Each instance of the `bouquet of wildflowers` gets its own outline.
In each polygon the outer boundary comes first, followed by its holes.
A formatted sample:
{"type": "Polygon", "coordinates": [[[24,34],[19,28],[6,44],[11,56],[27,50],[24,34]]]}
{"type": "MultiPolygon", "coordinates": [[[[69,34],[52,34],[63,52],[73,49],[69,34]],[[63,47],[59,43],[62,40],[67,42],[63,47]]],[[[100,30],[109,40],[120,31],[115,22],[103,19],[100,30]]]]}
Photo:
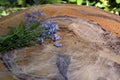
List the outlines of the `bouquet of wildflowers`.
{"type": "Polygon", "coordinates": [[[3,51],[7,51],[23,47],[33,45],[37,43],[42,44],[44,43],[45,39],[51,39],[53,41],[55,46],[57,47],[61,47],[62,45],[63,44],[56,41],[60,39],[60,37],[56,32],[58,29],[59,31],[59,26],[52,21],[51,20],[47,21],[44,21],[44,18],[41,12],[39,11],[36,12],[32,12],[31,14],[27,12],[25,14],[25,24],[21,24],[17,27],[16,28],[10,27],[9,26],[10,31],[7,35],[1,36],[0,37],[0,52],[3,51]],[[36,19],[36,15],[40,18],[38,19],[37,17],[36,19]]]}

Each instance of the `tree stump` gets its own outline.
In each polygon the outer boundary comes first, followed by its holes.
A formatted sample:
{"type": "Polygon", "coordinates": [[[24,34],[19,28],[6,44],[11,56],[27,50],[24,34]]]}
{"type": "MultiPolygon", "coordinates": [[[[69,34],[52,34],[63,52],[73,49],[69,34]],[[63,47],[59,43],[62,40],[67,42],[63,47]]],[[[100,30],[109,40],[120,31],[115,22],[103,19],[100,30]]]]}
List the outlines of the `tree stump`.
{"type": "MultiPolygon", "coordinates": [[[[16,80],[18,79],[23,80],[119,80],[120,78],[120,24],[120,17],[116,15],[110,13],[97,8],[84,6],[58,4],[56,5],[46,5],[38,6],[30,8],[0,19],[0,35],[6,34],[8,32],[7,27],[10,26],[16,27],[18,25],[23,21],[25,17],[24,14],[26,11],[29,12],[36,11],[40,9],[43,13],[43,15],[47,18],[44,20],[51,20],[58,24],[60,26],[60,30],[56,32],[61,36],[60,42],[64,45],[60,48],[54,47],[53,43],[47,42],[41,45],[37,45],[29,47],[27,47],[15,50],[8,52],[1,56],[2,61],[4,63],[5,67],[4,67],[2,72],[6,72],[6,73],[7,75],[1,74],[0,77],[6,78],[8,78],[4,80],[10,80],[8,76],[11,72],[12,76],[14,76],[16,80]],[[6,71],[8,70],[9,72],[6,71]]],[[[0,64],[3,65],[2,63],[0,64]]]]}

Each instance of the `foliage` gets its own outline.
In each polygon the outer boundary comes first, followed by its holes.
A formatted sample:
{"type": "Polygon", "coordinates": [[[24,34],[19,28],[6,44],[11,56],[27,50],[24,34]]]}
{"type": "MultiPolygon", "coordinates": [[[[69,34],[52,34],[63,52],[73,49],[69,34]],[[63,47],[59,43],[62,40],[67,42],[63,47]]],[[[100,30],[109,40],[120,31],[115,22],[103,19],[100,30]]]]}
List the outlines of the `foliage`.
{"type": "Polygon", "coordinates": [[[81,4],[89,6],[95,6],[99,8],[103,9],[107,11],[109,11],[116,14],[120,14],[120,0],[112,1],[114,0],[67,0],[71,3],[75,3],[79,5],[83,5],[81,4]]]}
{"type": "Polygon", "coordinates": [[[61,0],[0,0],[0,5],[3,6],[10,6],[8,7],[13,6],[23,6],[32,5],[35,4],[33,5],[38,4],[50,4],[61,3],[63,1],[61,0]]]}
{"type": "Polygon", "coordinates": [[[81,5],[83,1],[84,0],[67,0],[71,3],[76,3],[77,5],[81,5]]]}
{"type": "Polygon", "coordinates": [[[24,0],[17,0],[18,5],[24,5],[25,4],[24,0]]]}
{"type": "MultiPolygon", "coordinates": [[[[2,36],[0,36],[0,52],[8,51],[10,50],[17,49],[22,47],[34,45],[34,44],[39,43],[39,44],[43,43],[45,39],[52,39],[55,43],[53,44],[57,47],[61,47],[62,45],[62,43],[55,42],[60,39],[60,37],[57,33],[56,35],[56,30],[59,30],[59,26],[52,21],[43,22],[43,24],[40,24],[40,22],[36,17],[36,12],[32,12],[32,15],[26,12],[25,15],[26,13],[26,21],[25,19],[26,24],[22,24],[22,23],[17,27],[9,27],[9,31],[11,31],[7,34],[2,36]]],[[[39,10],[37,15],[40,16],[38,17],[44,19],[40,11],[39,10]]]]}
{"type": "Polygon", "coordinates": [[[33,26],[29,29],[24,25],[19,25],[18,27],[14,28],[13,27],[9,27],[10,33],[9,33],[6,35],[0,37],[0,51],[6,51],[19,48],[21,47],[28,46],[32,45],[35,41],[38,34],[40,34],[42,31],[38,29],[37,29],[36,25],[38,25],[38,23],[34,23],[34,25],[32,22],[31,26],[33,26]]]}
{"type": "Polygon", "coordinates": [[[19,48],[21,47],[33,45],[35,42],[36,44],[37,38],[37,36],[41,34],[43,31],[43,29],[39,28],[39,22],[38,21],[34,22],[32,22],[33,18],[30,22],[29,18],[30,18],[30,16],[28,17],[29,14],[26,14],[26,18],[27,20],[25,21],[29,20],[26,24],[22,24],[22,23],[17,27],[8,27],[10,32],[8,34],[1,36],[0,37],[0,52],[3,51],[7,51],[19,48]],[[30,23],[29,26],[27,24],[30,23]]]}
{"type": "Polygon", "coordinates": [[[4,6],[8,5],[7,6],[11,5],[10,1],[6,0],[0,0],[0,5],[4,6]]]}
{"type": "Polygon", "coordinates": [[[83,1],[81,0],[77,0],[77,5],[81,5],[83,1]]]}
{"type": "Polygon", "coordinates": [[[117,2],[119,5],[120,1],[120,0],[116,0],[116,4],[117,2]]]}
{"type": "MultiPolygon", "coordinates": [[[[120,14],[120,3],[118,3],[120,0],[112,1],[114,0],[99,0],[101,1],[90,0],[92,1],[88,3],[92,3],[93,2],[92,6],[95,6],[99,8],[103,9],[107,11],[109,11],[116,14],[120,14]]],[[[92,4],[87,4],[90,5],[92,4]]]]}
{"type": "Polygon", "coordinates": [[[36,3],[34,4],[50,4],[61,3],[63,1],[61,0],[32,0],[36,3]]]}
{"type": "Polygon", "coordinates": [[[15,7],[11,8],[7,8],[3,6],[3,8],[1,5],[0,10],[0,18],[4,16],[6,16],[10,14],[11,13],[13,13],[26,8],[22,7],[24,8],[20,7],[22,8],[15,7]]]}
{"type": "MultiPolygon", "coordinates": [[[[97,7],[111,12],[116,14],[120,14],[120,0],[114,0],[116,1],[110,0],[0,0],[0,5],[3,6],[10,6],[8,7],[13,6],[11,7],[16,6],[27,6],[32,5],[45,4],[49,4],[64,3],[68,3],[82,5],[92,6],[96,6],[97,7]]],[[[9,15],[7,14],[10,14],[5,11],[3,11],[2,14],[9,15]]]]}

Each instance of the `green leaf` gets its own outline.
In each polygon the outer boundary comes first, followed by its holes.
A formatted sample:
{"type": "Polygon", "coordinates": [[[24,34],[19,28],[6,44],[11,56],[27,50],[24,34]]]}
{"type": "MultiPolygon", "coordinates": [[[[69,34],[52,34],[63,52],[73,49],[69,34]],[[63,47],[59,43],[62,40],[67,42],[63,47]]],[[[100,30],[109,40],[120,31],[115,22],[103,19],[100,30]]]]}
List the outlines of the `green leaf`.
{"type": "Polygon", "coordinates": [[[101,8],[105,7],[105,5],[100,3],[101,2],[98,2],[94,5],[97,7],[101,8]]]}
{"type": "MultiPolygon", "coordinates": [[[[61,0],[46,0],[46,3],[53,4],[57,3],[61,3],[63,1],[61,0]]],[[[41,1],[42,0],[40,0],[40,1],[41,1]]]]}
{"type": "Polygon", "coordinates": [[[120,0],[116,0],[116,3],[119,4],[120,2],[120,0]]]}
{"type": "Polygon", "coordinates": [[[86,5],[89,6],[90,6],[90,1],[88,0],[86,0],[86,5]]]}
{"type": "Polygon", "coordinates": [[[105,1],[103,0],[99,0],[103,3],[105,1]]]}
{"type": "Polygon", "coordinates": [[[4,5],[2,6],[9,5],[7,6],[11,5],[9,1],[10,0],[0,0],[0,5],[4,5]]]}
{"type": "Polygon", "coordinates": [[[24,3],[24,1],[22,0],[17,0],[18,5],[23,5],[24,3]]]}
{"type": "Polygon", "coordinates": [[[6,16],[10,14],[6,11],[4,11],[0,14],[4,16],[6,16]]]}
{"type": "Polygon", "coordinates": [[[77,0],[77,5],[81,5],[83,1],[84,0],[77,0]]]}
{"type": "Polygon", "coordinates": [[[67,0],[70,2],[76,2],[76,0],[67,0]]]}

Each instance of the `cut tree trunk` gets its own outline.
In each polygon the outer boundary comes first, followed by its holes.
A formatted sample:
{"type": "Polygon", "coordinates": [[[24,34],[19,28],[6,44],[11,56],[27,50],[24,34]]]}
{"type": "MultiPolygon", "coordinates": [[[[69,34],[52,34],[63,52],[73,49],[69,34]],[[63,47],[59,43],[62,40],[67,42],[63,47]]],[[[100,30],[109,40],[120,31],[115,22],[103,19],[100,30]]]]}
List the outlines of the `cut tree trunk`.
{"type": "Polygon", "coordinates": [[[4,80],[11,80],[8,76],[11,72],[13,74],[9,77],[14,76],[15,79],[25,80],[120,80],[120,17],[116,15],[93,7],[81,6],[66,4],[49,5],[45,5],[33,7],[30,8],[10,15],[11,16],[3,17],[0,21],[0,35],[4,35],[8,32],[7,27],[10,26],[16,27],[18,25],[25,19],[25,12],[29,12],[41,10],[45,18],[46,18],[45,21],[50,20],[54,21],[56,23],[60,26],[60,30],[56,32],[61,36],[60,42],[62,42],[63,46],[59,48],[57,48],[51,43],[47,42],[41,45],[37,45],[23,48],[11,51],[6,53],[1,57],[2,61],[0,64],[2,66],[3,66],[2,62],[4,63],[5,67],[2,67],[1,72],[5,72],[6,74],[1,73],[0,76],[2,78],[8,78],[4,80]]]}

